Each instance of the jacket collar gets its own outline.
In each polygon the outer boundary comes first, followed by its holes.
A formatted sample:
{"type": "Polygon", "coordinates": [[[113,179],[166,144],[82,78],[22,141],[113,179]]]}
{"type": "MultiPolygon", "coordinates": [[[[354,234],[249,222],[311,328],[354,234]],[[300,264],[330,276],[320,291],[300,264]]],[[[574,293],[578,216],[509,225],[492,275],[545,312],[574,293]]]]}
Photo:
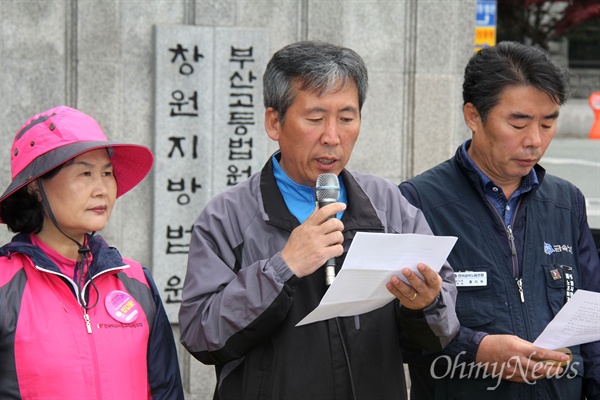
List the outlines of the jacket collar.
{"type": "MultiPolygon", "coordinates": [[[[462,145],[457,148],[454,159],[459,169],[467,179],[470,185],[485,199],[485,194],[481,188],[480,179],[478,172],[470,166],[463,156],[461,149],[462,145]]],[[[539,185],[531,190],[528,194],[533,195],[541,185],[546,174],[546,170],[541,165],[537,164],[534,167],[539,183],[539,185]]],[[[465,144],[467,151],[471,144],[471,139],[468,139],[465,144]]]]}
{"type": "MultiPolygon", "coordinates": [[[[352,231],[359,230],[383,232],[384,228],[371,202],[352,174],[344,168],[340,174],[346,188],[348,202],[348,206],[343,215],[342,220],[344,223],[345,231],[352,231]]],[[[291,232],[295,228],[300,225],[299,221],[288,210],[282,195],[279,190],[274,177],[271,156],[261,171],[260,186],[264,210],[267,216],[266,223],[286,230],[291,232]]]]}
{"type": "MultiPolygon", "coordinates": [[[[10,256],[11,254],[18,253],[28,256],[32,260],[34,264],[44,269],[59,273],[61,272],[58,268],[41,249],[32,244],[28,234],[19,233],[8,243],[0,248],[0,256],[10,256]]],[[[109,246],[100,235],[88,235],[88,245],[91,251],[93,258],[90,268],[90,274],[95,275],[105,270],[124,265],[121,255],[116,249],[109,246]]]]}

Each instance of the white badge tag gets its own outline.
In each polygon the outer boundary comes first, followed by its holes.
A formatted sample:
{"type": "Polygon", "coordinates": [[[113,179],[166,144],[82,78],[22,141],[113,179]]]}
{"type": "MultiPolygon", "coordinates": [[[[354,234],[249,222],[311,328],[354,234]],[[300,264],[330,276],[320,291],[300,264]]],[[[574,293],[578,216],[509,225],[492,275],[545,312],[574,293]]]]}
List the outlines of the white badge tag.
{"type": "Polygon", "coordinates": [[[475,272],[477,271],[467,271],[463,272],[454,272],[456,284],[457,287],[476,287],[487,286],[487,272],[483,271],[475,272]]]}

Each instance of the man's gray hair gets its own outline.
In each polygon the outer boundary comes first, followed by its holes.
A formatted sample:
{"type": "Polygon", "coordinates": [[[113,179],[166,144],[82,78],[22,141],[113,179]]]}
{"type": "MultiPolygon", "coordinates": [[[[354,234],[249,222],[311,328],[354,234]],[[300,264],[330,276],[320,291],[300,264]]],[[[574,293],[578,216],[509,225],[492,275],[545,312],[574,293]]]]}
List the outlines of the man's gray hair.
{"type": "Polygon", "coordinates": [[[267,65],[263,78],[263,91],[265,108],[273,108],[277,113],[281,124],[285,121],[287,111],[294,99],[293,85],[300,84],[300,90],[314,91],[321,95],[329,93],[338,88],[340,84],[345,85],[350,79],[356,84],[358,92],[359,110],[361,110],[365,100],[368,88],[368,77],[366,65],[360,56],[353,50],[328,43],[316,41],[303,41],[286,46],[275,53],[267,65]]]}

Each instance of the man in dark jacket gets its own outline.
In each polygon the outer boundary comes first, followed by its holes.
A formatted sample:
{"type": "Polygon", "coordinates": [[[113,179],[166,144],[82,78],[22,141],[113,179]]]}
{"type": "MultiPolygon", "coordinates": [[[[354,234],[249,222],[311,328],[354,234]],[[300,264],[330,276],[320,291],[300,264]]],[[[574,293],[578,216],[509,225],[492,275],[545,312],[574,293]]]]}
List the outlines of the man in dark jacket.
{"type": "Polygon", "coordinates": [[[335,256],[338,271],[357,231],[432,234],[422,214],[405,200],[395,184],[377,177],[344,169],[359,134],[362,106],[367,92],[367,72],[363,60],[352,50],[321,42],[301,42],[284,47],[273,56],[264,74],[265,126],[268,136],[279,143],[280,150],[269,159],[262,171],[212,199],[194,224],[180,314],[181,341],[191,354],[203,363],[215,365],[217,376],[216,399],[405,399],[407,395],[400,346],[440,351],[459,330],[454,308],[455,291],[452,271],[446,262],[439,274],[422,263],[419,268],[424,280],[408,269],[401,271],[412,285],[406,285],[395,275],[388,283],[388,289],[397,299],[376,310],[351,317],[340,317],[297,327],[297,323],[316,307],[327,290],[324,263],[335,256]],[[315,184],[318,176],[325,173],[338,175],[340,186],[340,201],[315,209],[315,184]]]}
{"type": "Polygon", "coordinates": [[[561,362],[569,358],[564,354],[531,345],[577,288],[600,292],[600,261],[587,220],[584,198],[580,190],[570,183],[546,173],[538,163],[554,136],[560,107],[566,100],[568,92],[567,71],[552,62],[546,53],[539,49],[511,42],[503,42],[494,47],[485,48],[471,58],[465,70],[463,89],[465,121],[472,133],[472,138],[460,146],[453,158],[400,185],[400,189],[410,202],[422,210],[435,234],[457,236],[458,240],[448,259],[454,270],[458,290],[457,312],[461,325],[460,332],[441,355],[413,356],[409,362],[412,382],[411,397],[417,399],[580,399],[584,393],[590,399],[600,398],[600,342],[572,346],[573,361],[561,369],[539,362],[545,359],[561,362]]]}

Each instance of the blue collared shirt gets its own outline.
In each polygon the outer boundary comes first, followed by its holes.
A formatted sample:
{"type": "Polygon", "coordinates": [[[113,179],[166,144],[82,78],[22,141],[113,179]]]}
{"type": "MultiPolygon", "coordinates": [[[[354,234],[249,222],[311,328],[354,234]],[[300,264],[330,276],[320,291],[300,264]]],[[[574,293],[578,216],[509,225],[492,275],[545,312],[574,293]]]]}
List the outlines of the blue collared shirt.
{"type": "MultiPolygon", "coordinates": [[[[302,223],[314,212],[316,205],[315,190],[309,186],[299,184],[290,179],[280,166],[276,157],[279,153],[278,151],[272,158],[274,175],[275,179],[286,205],[292,214],[302,223]]],[[[338,201],[347,204],[347,197],[345,187],[342,178],[338,177],[340,188],[340,192],[338,201]]],[[[343,211],[336,215],[337,219],[342,219],[343,211]]]]}
{"type": "Polygon", "coordinates": [[[501,187],[497,185],[481,171],[468,155],[467,148],[470,146],[471,138],[461,145],[461,155],[469,166],[476,170],[480,178],[480,182],[483,190],[486,196],[498,212],[507,227],[511,226],[513,214],[522,194],[526,193],[539,186],[539,181],[535,170],[532,168],[528,175],[523,177],[519,186],[513,193],[510,199],[507,199],[501,187]]]}

